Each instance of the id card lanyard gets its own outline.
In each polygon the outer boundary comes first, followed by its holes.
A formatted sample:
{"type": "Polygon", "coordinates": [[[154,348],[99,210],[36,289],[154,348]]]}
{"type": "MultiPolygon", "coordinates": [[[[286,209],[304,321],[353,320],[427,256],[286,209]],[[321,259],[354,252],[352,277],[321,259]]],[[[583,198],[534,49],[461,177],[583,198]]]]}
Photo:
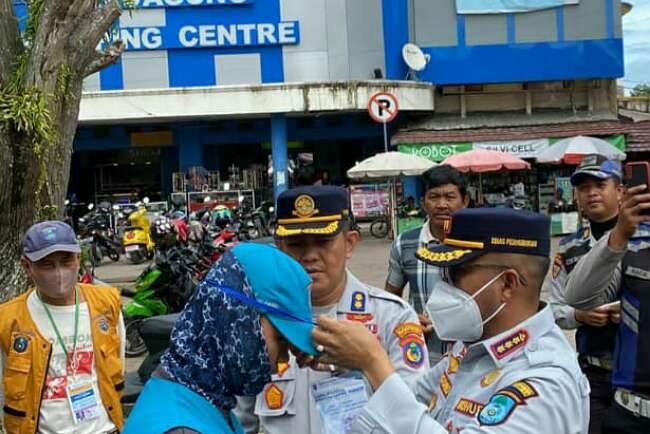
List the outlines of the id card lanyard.
{"type": "MultiPolygon", "coordinates": [[[[79,316],[78,290],[75,285],[75,312],[74,335],[71,366],[73,371],[73,379],[76,375],[78,363],[76,359],[76,350],[78,334],[79,316]]],[[[70,360],[70,354],[66,348],[65,343],[48,307],[39,296],[39,297],[50,322],[55,332],[58,342],[66,356],[66,363],[70,360]]],[[[66,368],[66,377],[68,376],[66,368]]]]}

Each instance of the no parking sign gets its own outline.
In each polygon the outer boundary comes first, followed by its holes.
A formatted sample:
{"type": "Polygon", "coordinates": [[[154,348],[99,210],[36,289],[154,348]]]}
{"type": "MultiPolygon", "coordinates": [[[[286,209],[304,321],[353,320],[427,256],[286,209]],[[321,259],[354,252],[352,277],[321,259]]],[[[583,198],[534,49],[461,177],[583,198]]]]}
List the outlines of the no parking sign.
{"type": "Polygon", "coordinates": [[[389,93],[382,92],[372,95],[368,104],[368,110],[369,114],[373,120],[379,123],[387,123],[392,121],[397,115],[399,111],[399,106],[397,98],[393,95],[389,93]]]}

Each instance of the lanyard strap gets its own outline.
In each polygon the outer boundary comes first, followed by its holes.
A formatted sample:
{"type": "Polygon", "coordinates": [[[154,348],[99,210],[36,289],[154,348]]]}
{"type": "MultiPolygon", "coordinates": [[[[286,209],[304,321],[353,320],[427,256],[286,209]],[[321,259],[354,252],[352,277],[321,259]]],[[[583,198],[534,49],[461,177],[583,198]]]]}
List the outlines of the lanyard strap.
{"type": "MultiPolygon", "coordinates": [[[[39,296],[39,297],[50,322],[55,332],[58,342],[63,350],[63,351],[66,356],[66,361],[68,361],[70,357],[62,337],[58,328],[48,307],[39,296]]],[[[76,354],[76,349],[78,333],[79,314],[78,291],[75,285],[75,314],[74,335],[72,355],[76,354]]],[[[73,359],[73,364],[76,363],[73,359]]]]}

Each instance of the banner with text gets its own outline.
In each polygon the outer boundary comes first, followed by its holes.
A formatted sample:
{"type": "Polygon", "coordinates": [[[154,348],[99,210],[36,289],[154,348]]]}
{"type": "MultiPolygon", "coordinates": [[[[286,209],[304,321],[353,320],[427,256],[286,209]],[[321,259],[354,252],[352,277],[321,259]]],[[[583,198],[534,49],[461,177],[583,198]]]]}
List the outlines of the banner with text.
{"type": "Polygon", "coordinates": [[[457,12],[460,14],[490,14],[527,12],[544,9],[552,8],[567,5],[574,5],[579,3],[579,0],[456,0],[457,12]]]}
{"type": "Polygon", "coordinates": [[[398,146],[398,150],[404,153],[417,155],[435,162],[440,162],[452,155],[463,152],[468,151],[473,149],[472,143],[467,142],[465,143],[431,143],[409,144],[402,144],[398,146]]]}
{"type": "Polygon", "coordinates": [[[519,140],[515,141],[499,141],[477,142],[473,143],[473,149],[481,149],[492,150],[510,153],[520,158],[535,158],[542,151],[550,146],[550,142],[547,138],[545,139],[519,140]]]}

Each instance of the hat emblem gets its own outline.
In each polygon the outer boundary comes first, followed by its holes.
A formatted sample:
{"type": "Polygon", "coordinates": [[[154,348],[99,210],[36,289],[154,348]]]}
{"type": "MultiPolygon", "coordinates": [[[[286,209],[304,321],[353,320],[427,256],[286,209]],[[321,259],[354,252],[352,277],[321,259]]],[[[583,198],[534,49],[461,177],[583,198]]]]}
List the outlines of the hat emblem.
{"type": "Polygon", "coordinates": [[[44,238],[48,241],[54,241],[56,238],[56,228],[52,227],[47,227],[42,230],[42,234],[44,238]]]}
{"type": "Polygon", "coordinates": [[[300,218],[309,218],[314,215],[319,213],[319,210],[315,208],[315,201],[311,196],[307,195],[301,195],[296,198],[294,205],[294,209],[293,214],[300,218]]]}

